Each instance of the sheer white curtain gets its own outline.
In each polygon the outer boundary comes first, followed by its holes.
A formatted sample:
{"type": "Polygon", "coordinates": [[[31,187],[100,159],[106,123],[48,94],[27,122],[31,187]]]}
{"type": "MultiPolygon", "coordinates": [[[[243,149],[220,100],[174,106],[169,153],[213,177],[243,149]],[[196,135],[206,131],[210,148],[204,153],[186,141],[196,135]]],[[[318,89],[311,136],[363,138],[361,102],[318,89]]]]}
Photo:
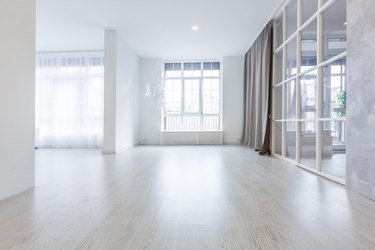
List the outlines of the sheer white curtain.
{"type": "Polygon", "coordinates": [[[36,146],[43,148],[90,148],[101,147],[103,142],[103,121],[104,89],[104,77],[103,52],[90,52],[74,53],[68,52],[66,53],[38,53],[36,65],[36,146]]]}

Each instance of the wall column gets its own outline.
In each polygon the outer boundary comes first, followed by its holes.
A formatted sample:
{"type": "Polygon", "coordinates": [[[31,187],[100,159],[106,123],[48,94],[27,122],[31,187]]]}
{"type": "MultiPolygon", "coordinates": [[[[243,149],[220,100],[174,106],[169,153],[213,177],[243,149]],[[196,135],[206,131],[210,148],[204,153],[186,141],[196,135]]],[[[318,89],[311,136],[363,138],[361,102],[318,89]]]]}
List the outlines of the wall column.
{"type": "Polygon", "coordinates": [[[7,1],[0,1],[0,111],[0,200],[19,193],[33,187],[35,182],[35,96],[35,43],[36,7],[35,0],[9,0],[7,1]]]}
{"type": "Polygon", "coordinates": [[[348,188],[369,198],[375,201],[375,130],[375,45],[375,2],[372,0],[348,0],[348,58],[347,117],[347,172],[346,183],[348,188]]]}

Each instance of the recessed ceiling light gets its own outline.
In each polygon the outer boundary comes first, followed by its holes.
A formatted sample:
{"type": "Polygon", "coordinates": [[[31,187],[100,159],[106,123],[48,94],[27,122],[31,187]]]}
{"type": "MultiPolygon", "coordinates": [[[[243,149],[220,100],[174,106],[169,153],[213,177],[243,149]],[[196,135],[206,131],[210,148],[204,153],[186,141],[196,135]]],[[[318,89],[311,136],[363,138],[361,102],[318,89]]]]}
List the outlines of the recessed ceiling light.
{"type": "Polygon", "coordinates": [[[200,28],[196,25],[194,25],[193,27],[192,25],[192,30],[195,31],[196,31],[200,28]]]}

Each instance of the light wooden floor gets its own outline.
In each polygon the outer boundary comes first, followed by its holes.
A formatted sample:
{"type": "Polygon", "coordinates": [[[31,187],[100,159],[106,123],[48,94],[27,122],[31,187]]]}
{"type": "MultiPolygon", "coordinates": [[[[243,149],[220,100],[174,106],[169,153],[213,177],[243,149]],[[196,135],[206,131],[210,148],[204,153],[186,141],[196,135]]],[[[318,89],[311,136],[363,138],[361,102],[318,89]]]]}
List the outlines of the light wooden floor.
{"type": "Polygon", "coordinates": [[[347,191],[341,186],[277,159],[260,156],[246,148],[233,146],[182,147],[138,147],[117,156],[101,156],[100,152],[95,150],[37,150],[36,155],[37,175],[36,188],[20,195],[0,202],[0,249],[191,249],[375,249],[375,203],[347,191]]]}

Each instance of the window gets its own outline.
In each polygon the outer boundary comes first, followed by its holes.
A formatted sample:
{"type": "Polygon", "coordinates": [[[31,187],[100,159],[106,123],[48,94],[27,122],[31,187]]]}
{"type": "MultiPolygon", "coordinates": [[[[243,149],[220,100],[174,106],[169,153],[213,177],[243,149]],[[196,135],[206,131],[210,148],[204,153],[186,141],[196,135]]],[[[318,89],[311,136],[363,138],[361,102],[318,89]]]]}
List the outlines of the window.
{"type": "Polygon", "coordinates": [[[104,89],[104,77],[103,52],[85,52],[79,53],[66,52],[62,53],[37,53],[36,59],[36,147],[59,148],[88,148],[101,147],[103,142],[103,121],[104,89]]]}
{"type": "Polygon", "coordinates": [[[274,19],[275,35],[274,61],[273,112],[273,153],[293,161],[298,165],[316,173],[340,182],[344,182],[345,170],[345,156],[346,148],[345,144],[346,102],[346,14],[347,0],[332,0],[328,1],[310,0],[289,0],[286,5],[281,7],[274,19]]]}
{"type": "Polygon", "coordinates": [[[165,63],[165,95],[165,107],[163,111],[163,127],[164,131],[216,131],[220,130],[220,105],[221,101],[220,86],[220,62],[185,62],[183,63],[165,63]]]}

